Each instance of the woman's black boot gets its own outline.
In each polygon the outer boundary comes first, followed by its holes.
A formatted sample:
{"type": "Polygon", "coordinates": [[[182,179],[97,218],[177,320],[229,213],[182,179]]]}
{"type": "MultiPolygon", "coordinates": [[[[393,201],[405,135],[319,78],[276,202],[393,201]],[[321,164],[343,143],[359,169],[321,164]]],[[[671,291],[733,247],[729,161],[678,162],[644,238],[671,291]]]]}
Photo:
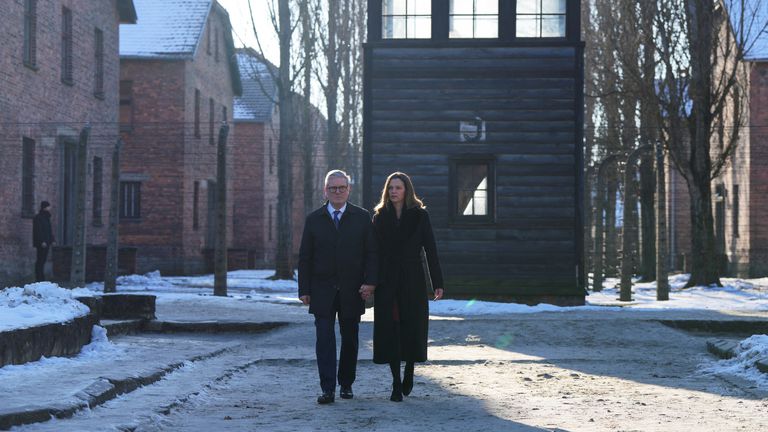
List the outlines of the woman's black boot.
{"type": "Polygon", "coordinates": [[[391,362],[390,367],[393,381],[392,386],[393,387],[391,395],[390,400],[396,402],[401,402],[403,399],[403,395],[402,386],[400,378],[400,362],[391,362]]]}
{"type": "Polygon", "coordinates": [[[402,395],[408,396],[411,392],[413,387],[414,381],[414,362],[406,362],[402,384],[402,395]]]}

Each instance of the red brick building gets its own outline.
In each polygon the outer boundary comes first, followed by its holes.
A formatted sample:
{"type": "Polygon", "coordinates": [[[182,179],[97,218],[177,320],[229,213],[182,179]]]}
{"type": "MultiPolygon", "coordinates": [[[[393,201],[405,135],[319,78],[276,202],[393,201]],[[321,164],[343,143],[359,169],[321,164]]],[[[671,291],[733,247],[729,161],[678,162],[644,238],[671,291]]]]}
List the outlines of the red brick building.
{"type": "MultiPolygon", "coordinates": [[[[278,94],[274,79],[278,69],[251,49],[239,49],[237,57],[243,84],[243,94],[235,99],[233,119],[236,125],[233,196],[234,206],[234,248],[249,251],[258,267],[274,265],[277,243],[277,210],[278,180],[277,163],[279,139],[279,107],[278,94]]],[[[293,251],[297,255],[306,214],[323,203],[323,182],[327,166],[327,159],[324,153],[325,119],[318,109],[297,94],[295,102],[297,111],[308,108],[310,112],[311,166],[311,188],[304,188],[305,173],[304,142],[295,142],[292,147],[293,187],[292,222],[293,251]],[[308,202],[312,203],[309,209],[304,206],[306,193],[310,195],[308,202]]]]}
{"type": "MultiPolygon", "coordinates": [[[[164,274],[185,274],[205,271],[204,251],[214,245],[215,227],[214,213],[216,172],[216,150],[220,125],[231,117],[234,96],[241,93],[240,75],[237,66],[228,12],[214,0],[135,0],[136,10],[141,18],[135,27],[121,29],[120,54],[120,121],[125,143],[121,157],[120,245],[137,247],[137,272],[159,270],[164,274]]],[[[231,167],[234,132],[230,127],[228,153],[231,167]]],[[[228,197],[228,215],[232,214],[232,198],[228,197]]],[[[231,218],[227,234],[232,243],[231,218]]]]}
{"type": "Polygon", "coordinates": [[[105,244],[112,151],[118,137],[119,25],[136,22],[136,13],[132,0],[110,0],[94,2],[75,0],[15,0],[0,2],[0,133],[0,276],[0,287],[32,280],[35,253],[31,241],[31,219],[43,199],[51,202],[55,236],[59,245],[70,245],[73,236],[74,194],[74,179],[78,174],[75,164],[79,131],[88,123],[92,128],[87,154],[86,243],[105,244]]]}
{"type": "MultiPolygon", "coordinates": [[[[722,257],[723,275],[742,277],[763,277],[768,275],[768,199],[768,173],[764,168],[768,162],[768,96],[768,10],[761,0],[744,0],[745,14],[740,13],[741,1],[725,1],[725,12],[729,14],[731,27],[745,38],[744,60],[739,64],[738,87],[745,93],[747,102],[741,125],[738,145],[723,173],[712,182],[713,211],[715,222],[716,247],[722,257]]],[[[670,247],[673,269],[688,271],[688,258],[691,253],[691,240],[689,199],[686,181],[669,166],[668,211],[670,238],[670,247]]],[[[713,139],[712,147],[717,151],[719,144],[713,139]]],[[[729,112],[729,122],[734,122],[729,112]]]]}

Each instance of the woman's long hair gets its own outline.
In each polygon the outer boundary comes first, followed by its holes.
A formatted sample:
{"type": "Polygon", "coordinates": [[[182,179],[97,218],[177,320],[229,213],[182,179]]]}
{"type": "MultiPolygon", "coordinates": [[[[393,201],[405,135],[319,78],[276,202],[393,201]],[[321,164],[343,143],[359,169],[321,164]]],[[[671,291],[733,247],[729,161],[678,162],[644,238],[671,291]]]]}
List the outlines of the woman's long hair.
{"type": "Polygon", "coordinates": [[[391,203],[388,192],[390,184],[393,179],[399,179],[404,183],[406,192],[405,197],[405,203],[404,208],[408,209],[416,207],[421,208],[425,208],[424,203],[417,197],[411,180],[407,174],[400,172],[395,172],[390,174],[385,182],[379,203],[374,208],[376,214],[380,214],[391,203]]]}

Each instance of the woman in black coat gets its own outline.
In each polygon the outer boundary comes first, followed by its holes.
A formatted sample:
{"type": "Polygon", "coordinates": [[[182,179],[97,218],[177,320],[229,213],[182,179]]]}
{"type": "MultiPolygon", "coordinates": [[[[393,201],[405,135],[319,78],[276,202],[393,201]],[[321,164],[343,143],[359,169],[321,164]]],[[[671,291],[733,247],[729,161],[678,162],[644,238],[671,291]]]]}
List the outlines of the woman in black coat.
{"type": "Polygon", "coordinates": [[[429,216],[422,202],[416,195],[410,178],[405,173],[395,172],[388,177],[383,188],[380,203],[376,206],[373,221],[379,246],[379,283],[375,291],[374,322],[374,362],[378,364],[390,364],[393,381],[393,388],[390,400],[399,402],[411,392],[413,385],[414,363],[427,361],[427,343],[429,312],[426,278],[420,251],[425,250],[436,301],[443,296],[443,281],[429,216]],[[400,379],[400,361],[406,362],[402,383],[400,379]]]}

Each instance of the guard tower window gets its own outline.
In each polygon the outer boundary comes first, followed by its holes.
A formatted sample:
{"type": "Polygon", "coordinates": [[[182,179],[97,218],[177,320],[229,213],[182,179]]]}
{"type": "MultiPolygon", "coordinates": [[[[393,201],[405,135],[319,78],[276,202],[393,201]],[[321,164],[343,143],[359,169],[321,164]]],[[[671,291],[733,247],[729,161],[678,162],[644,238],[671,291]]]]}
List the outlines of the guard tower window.
{"type": "Polygon", "coordinates": [[[498,8],[499,4],[498,0],[451,0],[449,12],[450,31],[449,38],[498,38],[498,33],[499,12],[498,8]]]}
{"type": "Polygon", "coordinates": [[[517,0],[516,36],[520,38],[562,38],[566,36],[566,0],[517,0]]]}
{"type": "Polygon", "coordinates": [[[495,184],[494,179],[495,165],[493,157],[482,157],[467,156],[451,160],[451,173],[452,219],[454,223],[469,222],[492,223],[494,219],[495,184]]]}
{"type": "Polygon", "coordinates": [[[429,39],[431,36],[431,0],[383,0],[382,9],[382,37],[385,39],[429,39]]]}

